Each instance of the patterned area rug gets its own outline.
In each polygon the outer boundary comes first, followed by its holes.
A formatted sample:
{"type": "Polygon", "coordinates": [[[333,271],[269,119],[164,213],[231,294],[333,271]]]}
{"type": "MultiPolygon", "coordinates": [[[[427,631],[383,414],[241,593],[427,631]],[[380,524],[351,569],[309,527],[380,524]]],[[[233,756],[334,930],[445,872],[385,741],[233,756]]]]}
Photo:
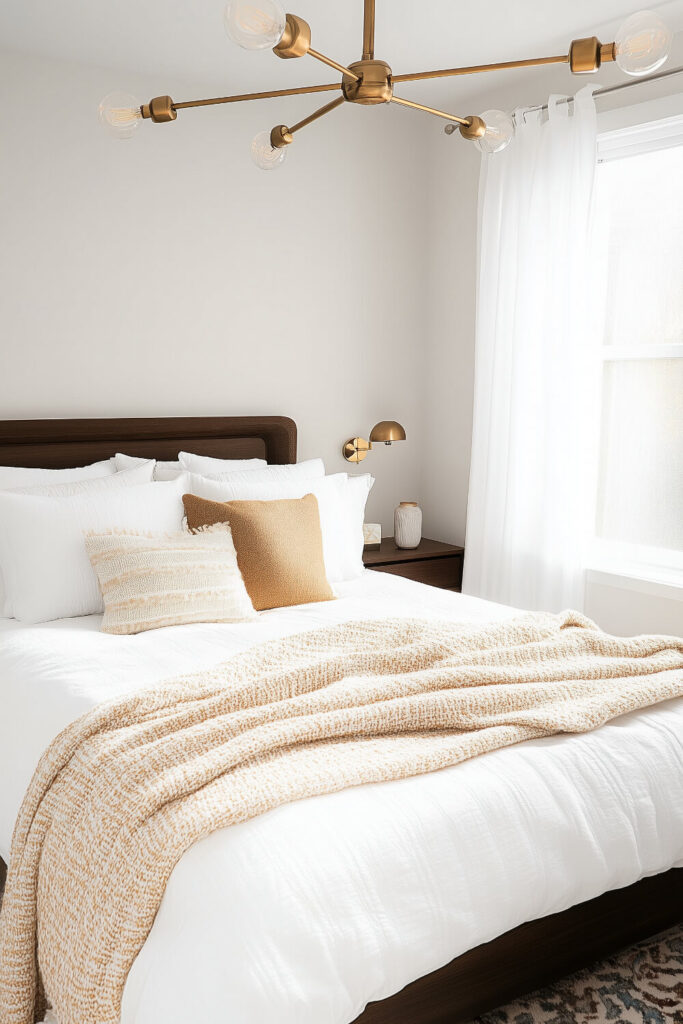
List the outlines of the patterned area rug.
{"type": "Polygon", "coordinates": [[[683,1024],[683,924],[566,978],[547,988],[539,990],[477,1019],[478,1024],[604,1024],[683,1024]]]}

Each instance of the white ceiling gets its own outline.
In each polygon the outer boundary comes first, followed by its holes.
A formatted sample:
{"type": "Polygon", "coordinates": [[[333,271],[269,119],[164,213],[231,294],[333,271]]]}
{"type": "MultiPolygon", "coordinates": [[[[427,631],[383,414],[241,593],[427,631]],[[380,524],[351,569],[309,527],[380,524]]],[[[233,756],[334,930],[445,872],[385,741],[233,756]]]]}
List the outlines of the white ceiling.
{"type": "MultiPolygon", "coordinates": [[[[280,88],[333,81],[336,73],[310,59],[281,61],[268,51],[254,54],[242,51],[227,40],[222,25],[223,0],[4,0],[0,4],[0,45],[7,48],[120,69],[120,88],[126,88],[126,74],[144,74],[158,82],[158,91],[182,99],[174,83],[194,82],[212,95],[280,88]]],[[[571,38],[596,33],[607,41],[624,16],[640,8],[635,0],[462,0],[377,0],[376,56],[386,59],[397,73],[566,52],[571,38]]],[[[289,0],[295,12],[307,19],[313,28],[313,46],[341,62],[360,58],[363,0],[289,0]]],[[[677,31],[683,29],[683,0],[653,4],[677,31]]],[[[410,85],[410,97],[433,103],[440,85],[423,83],[410,85]]],[[[460,94],[476,91],[483,79],[478,75],[458,81],[460,94]]]]}

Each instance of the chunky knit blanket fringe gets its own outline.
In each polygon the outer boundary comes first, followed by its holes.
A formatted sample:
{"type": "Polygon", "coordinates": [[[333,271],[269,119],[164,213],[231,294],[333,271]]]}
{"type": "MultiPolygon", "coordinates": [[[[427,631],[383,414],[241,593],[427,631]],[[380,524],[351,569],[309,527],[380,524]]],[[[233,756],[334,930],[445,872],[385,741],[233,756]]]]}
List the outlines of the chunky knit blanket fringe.
{"type": "Polygon", "coordinates": [[[683,640],[661,637],[622,639],[607,636],[581,615],[529,614],[505,623],[485,626],[398,620],[344,624],[269,643],[247,651],[208,672],[183,678],[99,706],[65,729],[42,757],[18,817],[0,925],[0,1021],[4,1024],[33,1024],[48,998],[61,1024],[118,1024],[125,977],[150,931],[172,868],[190,846],[213,831],[254,817],[287,802],[365,783],[392,780],[440,769],[489,751],[535,737],[591,730],[622,714],[683,694],[683,640]]]}

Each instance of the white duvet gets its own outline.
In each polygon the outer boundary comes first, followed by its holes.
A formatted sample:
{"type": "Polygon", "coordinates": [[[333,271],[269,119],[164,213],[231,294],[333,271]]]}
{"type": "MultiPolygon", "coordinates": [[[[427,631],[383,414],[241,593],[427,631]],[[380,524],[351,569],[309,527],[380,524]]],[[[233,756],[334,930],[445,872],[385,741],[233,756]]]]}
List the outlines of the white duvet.
{"type": "MultiPolygon", "coordinates": [[[[398,782],[368,785],[282,807],[254,820],[213,834],[190,850],[176,866],[150,936],[132,968],[124,994],[121,1024],[350,1024],[369,1001],[384,998],[464,952],[516,926],[683,863],[683,699],[621,717],[591,734],[542,739],[494,752],[446,770],[398,782]]],[[[369,571],[359,580],[339,586],[340,601],[263,613],[255,624],[179,626],[127,638],[100,634],[98,615],[29,627],[0,620],[0,853],[7,860],[15,815],[40,754],[62,728],[96,703],[164,678],[210,665],[251,644],[338,621],[399,615],[488,620],[513,616],[513,610],[369,571]]]]}

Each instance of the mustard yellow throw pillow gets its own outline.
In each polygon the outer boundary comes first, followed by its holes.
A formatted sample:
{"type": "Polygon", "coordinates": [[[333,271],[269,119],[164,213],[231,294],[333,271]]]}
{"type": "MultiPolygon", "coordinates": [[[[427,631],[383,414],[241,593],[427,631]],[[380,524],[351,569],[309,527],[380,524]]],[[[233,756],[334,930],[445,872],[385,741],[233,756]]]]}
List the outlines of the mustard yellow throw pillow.
{"type": "Polygon", "coordinates": [[[256,618],[255,613],[240,573],[229,525],[223,524],[195,534],[185,533],[148,535],[122,532],[86,535],[86,549],[99,581],[105,607],[102,631],[115,634],[133,634],[167,626],[203,622],[236,622],[256,618]]]}
{"type": "Polygon", "coordinates": [[[240,570],[254,609],[259,610],[332,600],[334,595],[326,576],[323,554],[322,538],[317,498],[311,494],[299,499],[217,502],[186,493],[183,498],[189,530],[194,531],[205,526],[223,522],[230,524],[240,570]]]}

